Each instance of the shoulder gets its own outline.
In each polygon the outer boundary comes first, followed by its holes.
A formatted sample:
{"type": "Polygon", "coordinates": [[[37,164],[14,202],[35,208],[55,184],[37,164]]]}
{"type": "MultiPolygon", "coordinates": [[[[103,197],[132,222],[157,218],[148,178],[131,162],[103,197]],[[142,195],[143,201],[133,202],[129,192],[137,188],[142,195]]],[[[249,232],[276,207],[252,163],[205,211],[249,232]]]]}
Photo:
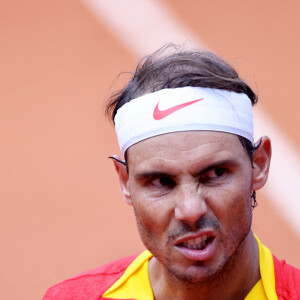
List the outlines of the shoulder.
{"type": "Polygon", "coordinates": [[[120,278],[127,268],[134,260],[138,256],[136,255],[127,257],[114,261],[103,266],[98,268],[81,273],[58,284],[50,288],[44,296],[43,300],[83,300],[81,299],[90,300],[94,300],[99,299],[102,295],[114,282],[120,278]]]}
{"type": "Polygon", "coordinates": [[[275,278],[275,282],[276,292],[278,296],[278,299],[283,299],[281,300],[290,299],[288,300],[300,299],[300,270],[288,264],[283,260],[279,260],[273,255],[274,264],[275,278]]]}

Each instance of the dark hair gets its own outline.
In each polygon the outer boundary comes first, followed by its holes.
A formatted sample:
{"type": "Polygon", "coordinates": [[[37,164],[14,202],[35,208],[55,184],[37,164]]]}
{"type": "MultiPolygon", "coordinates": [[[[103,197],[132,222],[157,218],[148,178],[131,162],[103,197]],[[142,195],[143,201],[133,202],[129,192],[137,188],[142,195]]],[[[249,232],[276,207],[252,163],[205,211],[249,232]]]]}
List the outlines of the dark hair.
{"type": "MultiPolygon", "coordinates": [[[[176,88],[189,86],[221,89],[246,94],[254,105],[258,101],[257,96],[253,91],[238,75],[235,69],[222,59],[213,53],[206,51],[201,51],[181,50],[179,47],[172,44],[168,44],[143,59],[139,62],[133,75],[126,87],[112,95],[108,101],[106,108],[106,113],[113,121],[118,109],[128,102],[147,93],[151,93],[162,89],[171,88],[176,88]]],[[[254,146],[251,142],[243,137],[238,136],[243,146],[246,149],[252,163],[254,146]]]]}

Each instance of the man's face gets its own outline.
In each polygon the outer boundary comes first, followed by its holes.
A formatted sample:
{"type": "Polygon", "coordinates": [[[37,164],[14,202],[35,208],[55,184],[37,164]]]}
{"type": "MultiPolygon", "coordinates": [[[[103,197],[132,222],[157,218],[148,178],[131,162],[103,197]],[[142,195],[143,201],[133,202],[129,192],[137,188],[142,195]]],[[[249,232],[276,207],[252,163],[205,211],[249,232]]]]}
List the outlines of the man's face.
{"type": "Polygon", "coordinates": [[[250,231],[252,218],[252,210],[251,203],[252,167],[250,161],[237,136],[227,133],[203,131],[191,131],[166,134],[151,138],[138,143],[129,148],[128,153],[129,178],[127,184],[141,237],[145,245],[168,271],[179,279],[190,282],[202,282],[210,279],[223,268],[230,258],[234,257],[235,253],[250,231]]]}

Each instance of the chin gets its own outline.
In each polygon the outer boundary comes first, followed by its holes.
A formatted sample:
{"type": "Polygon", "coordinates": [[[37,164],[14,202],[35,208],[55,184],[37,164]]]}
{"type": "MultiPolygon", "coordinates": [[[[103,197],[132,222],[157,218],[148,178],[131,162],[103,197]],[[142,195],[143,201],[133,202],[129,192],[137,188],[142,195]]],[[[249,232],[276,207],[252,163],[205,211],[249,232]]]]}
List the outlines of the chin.
{"type": "Polygon", "coordinates": [[[200,261],[197,265],[191,266],[184,270],[175,269],[174,267],[167,267],[168,272],[170,275],[183,283],[188,284],[188,283],[193,284],[199,284],[208,282],[214,279],[219,276],[222,272],[223,269],[226,262],[218,266],[204,266],[200,261]]]}

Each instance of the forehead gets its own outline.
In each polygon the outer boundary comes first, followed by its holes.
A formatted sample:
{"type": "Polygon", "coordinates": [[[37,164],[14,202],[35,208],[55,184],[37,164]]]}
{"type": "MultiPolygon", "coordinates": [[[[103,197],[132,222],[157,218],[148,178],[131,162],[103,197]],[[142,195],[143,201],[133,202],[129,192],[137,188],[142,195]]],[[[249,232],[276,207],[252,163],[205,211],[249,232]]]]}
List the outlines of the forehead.
{"type": "Polygon", "coordinates": [[[127,152],[128,165],[134,165],[141,164],[145,162],[150,163],[157,163],[168,160],[177,162],[178,163],[191,161],[191,163],[195,160],[212,160],[216,158],[232,159],[236,157],[238,160],[242,155],[242,159],[246,158],[246,153],[241,144],[237,136],[229,133],[210,131],[188,131],[184,132],[174,132],[153,137],[142,141],[130,147],[127,152]]]}

